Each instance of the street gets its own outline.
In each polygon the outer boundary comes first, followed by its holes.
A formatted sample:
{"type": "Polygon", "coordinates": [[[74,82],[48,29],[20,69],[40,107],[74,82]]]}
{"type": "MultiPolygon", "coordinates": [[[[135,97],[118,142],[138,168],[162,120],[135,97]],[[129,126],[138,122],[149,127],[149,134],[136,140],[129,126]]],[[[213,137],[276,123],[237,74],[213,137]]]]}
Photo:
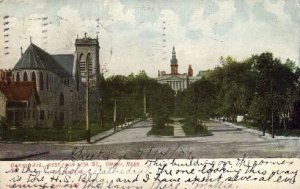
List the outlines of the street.
{"type": "Polygon", "coordinates": [[[212,136],[198,137],[186,137],[154,136],[147,136],[147,132],[151,129],[152,121],[141,121],[104,139],[99,141],[94,144],[74,143],[56,144],[35,144],[31,143],[23,144],[12,144],[0,143],[1,153],[1,159],[8,159],[12,157],[25,156],[17,160],[29,160],[48,159],[52,160],[61,159],[85,160],[90,159],[106,159],[117,158],[134,159],[167,158],[234,158],[246,156],[246,157],[269,158],[300,158],[300,140],[280,139],[271,139],[263,137],[258,134],[254,134],[228,124],[214,122],[206,123],[208,129],[212,132],[212,136]],[[41,155],[29,155],[33,153],[41,155]]]}

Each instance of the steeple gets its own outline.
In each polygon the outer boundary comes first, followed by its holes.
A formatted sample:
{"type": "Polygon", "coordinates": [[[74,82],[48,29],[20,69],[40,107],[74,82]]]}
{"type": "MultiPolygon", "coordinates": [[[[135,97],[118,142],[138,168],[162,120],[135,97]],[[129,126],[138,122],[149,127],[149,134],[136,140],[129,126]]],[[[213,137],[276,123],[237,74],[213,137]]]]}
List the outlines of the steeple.
{"type": "Polygon", "coordinates": [[[171,74],[174,75],[178,74],[178,66],[177,62],[178,62],[176,57],[176,53],[175,48],[173,45],[172,56],[172,57],[170,61],[171,63],[171,74]]]}
{"type": "Polygon", "coordinates": [[[175,48],[173,45],[172,55],[171,64],[177,64],[176,53],[175,48]]]}
{"type": "Polygon", "coordinates": [[[172,58],[172,59],[176,59],[176,55],[175,48],[173,45],[172,58]]]}

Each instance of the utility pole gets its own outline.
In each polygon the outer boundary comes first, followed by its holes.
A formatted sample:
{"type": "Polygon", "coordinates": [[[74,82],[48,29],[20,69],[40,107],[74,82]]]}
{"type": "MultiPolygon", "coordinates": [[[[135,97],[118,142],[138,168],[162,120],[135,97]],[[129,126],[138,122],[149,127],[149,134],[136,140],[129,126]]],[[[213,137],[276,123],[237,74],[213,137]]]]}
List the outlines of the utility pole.
{"type": "Polygon", "coordinates": [[[116,131],[116,116],[117,110],[117,106],[116,97],[114,100],[114,115],[113,119],[114,125],[114,131],[116,131]]]}
{"type": "Polygon", "coordinates": [[[146,109],[146,89],[144,85],[143,92],[143,106],[144,104],[143,108],[144,114],[146,117],[146,112],[147,114],[146,109]]]}
{"type": "Polygon", "coordinates": [[[91,134],[90,130],[89,121],[89,60],[87,57],[86,62],[86,131],[87,143],[90,143],[91,134]]]}
{"type": "MultiPolygon", "coordinates": [[[[73,140],[72,139],[72,129],[73,119],[72,121],[71,119],[71,123],[69,127],[69,141],[73,140]]],[[[73,103],[73,90],[70,90],[71,95],[71,99],[70,100],[72,105],[73,103]]],[[[73,115],[74,117],[74,112],[72,108],[70,110],[70,118],[72,119],[73,115]]]]}
{"type": "Polygon", "coordinates": [[[101,127],[104,127],[103,114],[103,100],[104,99],[100,98],[100,123],[101,127]]]}
{"type": "Polygon", "coordinates": [[[271,78],[271,124],[272,134],[272,138],[274,138],[274,117],[273,102],[273,81],[271,78]]]}

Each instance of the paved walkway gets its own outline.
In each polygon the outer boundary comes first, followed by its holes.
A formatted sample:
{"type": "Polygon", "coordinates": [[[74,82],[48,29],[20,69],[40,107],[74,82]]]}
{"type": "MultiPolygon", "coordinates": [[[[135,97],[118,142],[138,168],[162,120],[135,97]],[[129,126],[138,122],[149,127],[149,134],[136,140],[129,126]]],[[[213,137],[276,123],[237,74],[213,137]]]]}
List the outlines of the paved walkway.
{"type": "MultiPolygon", "coordinates": [[[[91,137],[91,142],[92,144],[104,139],[118,132],[135,124],[141,120],[138,119],[133,121],[127,122],[125,123],[117,126],[116,129],[116,130],[113,128],[104,132],[103,132],[91,137]]],[[[76,141],[72,143],[74,143],[78,144],[79,143],[86,143],[86,140],[81,140],[83,141],[76,141]]]]}
{"type": "Polygon", "coordinates": [[[168,125],[175,127],[174,128],[174,137],[184,137],[186,136],[184,130],[182,128],[183,124],[179,122],[182,120],[183,120],[183,118],[171,117],[173,118],[169,118],[175,122],[171,124],[168,125]]]}
{"type": "Polygon", "coordinates": [[[141,121],[137,123],[126,129],[120,131],[110,136],[98,141],[96,144],[115,143],[137,142],[139,142],[147,139],[153,141],[157,137],[153,136],[147,136],[147,133],[151,130],[152,126],[152,121],[150,120],[146,120],[148,121],[141,121]]]}

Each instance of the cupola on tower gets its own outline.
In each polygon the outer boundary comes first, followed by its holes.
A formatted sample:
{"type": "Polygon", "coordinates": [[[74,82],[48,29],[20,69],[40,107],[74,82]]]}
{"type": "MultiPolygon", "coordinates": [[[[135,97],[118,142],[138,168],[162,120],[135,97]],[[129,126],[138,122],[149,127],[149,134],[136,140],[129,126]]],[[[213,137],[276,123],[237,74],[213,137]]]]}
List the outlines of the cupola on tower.
{"type": "Polygon", "coordinates": [[[174,75],[178,74],[178,66],[177,61],[178,63],[176,56],[175,48],[173,45],[172,56],[171,61],[170,59],[171,65],[170,64],[171,68],[171,74],[174,75]]]}

